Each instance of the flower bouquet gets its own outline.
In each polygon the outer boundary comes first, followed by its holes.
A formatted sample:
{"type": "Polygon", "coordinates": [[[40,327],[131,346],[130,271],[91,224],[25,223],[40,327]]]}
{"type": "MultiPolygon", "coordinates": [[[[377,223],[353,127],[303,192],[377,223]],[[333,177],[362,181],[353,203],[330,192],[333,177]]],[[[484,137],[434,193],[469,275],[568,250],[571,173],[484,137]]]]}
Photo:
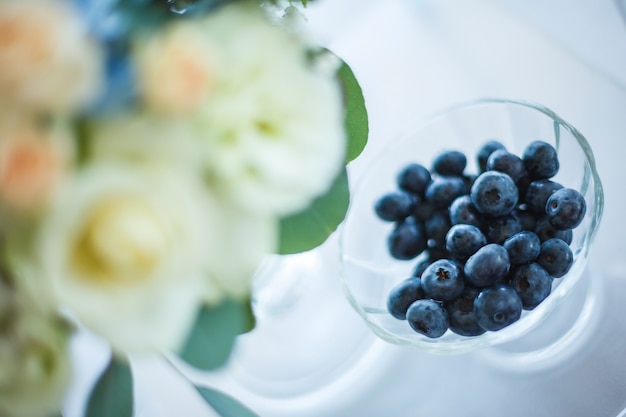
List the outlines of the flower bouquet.
{"type": "MultiPolygon", "coordinates": [[[[300,24],[299,4],[245,0],[1,0],[0,11],[0,416],[41,417],[58,414],[72,374],[67,343],[76,331],[91,331],[111,345],[111,360],[95,383],[86,407],[86,417],[133,415],[132,378],[127,355],[152,354],[175,355],[190,365],[207,371],[225,364],[237,336],[255,327],[250,301],[251,279],[266,254],[303,252],[321,244],[343,219],[349,202],[345,165],[360,153],[367,138],[367,117],[360,89],[348,65],[310,40],[300,24]]],[[[199,393],[209,402],[221,393],[198,387],[199,393]]],[[[227,408],[234,412],[244,407],[232,400],[227,408]]]]}

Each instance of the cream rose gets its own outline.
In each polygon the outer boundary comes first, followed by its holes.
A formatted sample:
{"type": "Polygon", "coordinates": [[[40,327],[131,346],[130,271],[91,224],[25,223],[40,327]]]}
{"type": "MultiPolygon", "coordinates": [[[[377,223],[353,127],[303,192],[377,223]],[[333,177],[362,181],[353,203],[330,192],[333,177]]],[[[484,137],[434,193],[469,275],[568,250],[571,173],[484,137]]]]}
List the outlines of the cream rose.
{"type": "Polygon", "coordinates": [[[103,164],[91,167],[82,172],[59,193],[58,199],[44,222],[39,240],[37,261],[50,279],[53,291],[60,304],[86,326],[109,341],[117,352],[176,351],[185,338],[199,306],[206,296],[209,275],[205,253],[219,244],[219,237],[212,233],[211,223],[216,217],[206,196],[191,178],[172,172],[141,171],[125,165],[103,164]]]}
{"type": "Polygon", "coordinates": [[[217,47],[210,42],[196,22],[192,21],[178,22],[167,27],[163,31],[138,40],[134,50],[140,96],[147,108],[166,114],[173,115],[184,114],[197,108],[212,96],[215,81],[217,60],[217,47]]]}
{"type": "Polygon", "coordinates": [[[57,110],[70,111],[94,98],[101,86],[101,53],[94,43],[88,39],[80,18],[68,2],[60,0],[2,0],[0,4],[0,101],[6,104],[30,107],[40,110],[57,110]]]}
{"type": "Polygon", "coordinates": [[[313,68],[307,60],[305,46],[279,28],[272,25],[259,13],[249,8],[235,5],[224,7],[204,20],[207,35],[221,45],[224,51],[224,58],[212,101],[206,106],[196,120],[204,132],[207,145],[206,166],[210,175],[222,190],[247,209],[261,213],[283,216],[305,208],[313,199],[327,190],[343,164],[345,144],[341,90],[335,79],[313,68]]]}

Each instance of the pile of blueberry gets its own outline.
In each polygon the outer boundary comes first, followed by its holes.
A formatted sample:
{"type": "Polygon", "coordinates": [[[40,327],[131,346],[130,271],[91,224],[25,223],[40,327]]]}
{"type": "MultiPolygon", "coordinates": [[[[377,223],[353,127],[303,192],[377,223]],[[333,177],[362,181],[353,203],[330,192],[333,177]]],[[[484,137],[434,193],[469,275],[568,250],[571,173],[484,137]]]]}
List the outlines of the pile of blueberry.
{"type": "Polygon", "coordinates": [[[380,219],[394,224],[387,240],[388,252],[396,259],[417,261],[413,275],[392,288],[387,299],[388,312],[395,318],[407,321],[413,330],[431,338],[438,338],[448,330],[463,336],[476,336],[488,331],[497,331],[518,320],[523,310],[532,310],[551,293],[553,279],[565,276],[573,264],[572,229],[580,224],[586,212],[586,202],[581,194],[550,179],[558,172],[560,164],[554,146],[542,141],[529,143],[520,157],[508,151],[502,143],[491,139],[482,145],[476,156],[479,168],[478,176],[465,173],[467,160],[463,153],[456,151],[443,151],[434,160],[430,170],[415,162],[402,168],[397,177],[397,189],[382,196],[376,201],[374,209],[380,219]]]}

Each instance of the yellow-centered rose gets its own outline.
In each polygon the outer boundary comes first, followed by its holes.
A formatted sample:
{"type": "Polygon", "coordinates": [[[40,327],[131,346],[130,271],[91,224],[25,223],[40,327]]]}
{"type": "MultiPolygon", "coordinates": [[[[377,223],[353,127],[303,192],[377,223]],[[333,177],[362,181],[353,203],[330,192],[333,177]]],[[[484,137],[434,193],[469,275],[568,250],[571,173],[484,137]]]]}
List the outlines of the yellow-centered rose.
{"type": "MultiPolygon", "coordinates": [[[[61,191],[50,213],[44,220],[38,248],[38,257],[43,271],[51,280],[53,290],[60,304],[85,325],[108,340],[117,351],[176,350],[184,340],[209,287],[216,289],[216,285],[207,281],[211,279],[206,252],[219,245],[219,237],[212,233],[211,223],[217,220],[214,207],[194,178],[174,172],[142,170],[137,167],[119,164],[102,164],[86,168],[61,191]]],[[[221,294],[210,294],[215,299],[221,294]]]]}

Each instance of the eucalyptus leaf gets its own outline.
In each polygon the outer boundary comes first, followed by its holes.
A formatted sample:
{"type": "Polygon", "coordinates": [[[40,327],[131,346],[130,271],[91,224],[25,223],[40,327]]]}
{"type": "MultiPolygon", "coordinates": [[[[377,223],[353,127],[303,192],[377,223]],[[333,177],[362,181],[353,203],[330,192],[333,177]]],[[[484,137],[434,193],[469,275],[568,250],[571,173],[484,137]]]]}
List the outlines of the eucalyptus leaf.
{"type": "Polygon", "coordinates": [[[281,219],[280,225],[279,254],[290,254],[303,252],[315,248],[323,243],[333,233],[344,218],[349,204],[349,194],[347,173],[345,167],[336,179],[327,193],[316,199],[307,210],[285,218],[281,219]]]}
{"type": "Polygon", "coordinates": [[[258,417],[258,415],[249,409],[237,400],[225,394],[206,387],[196,387],[197,390],[212,408],[222,417],[258,417]]]}
{"type": "Polygon", "coordinates": [[[345,127],[348,141],[346,155],[346,161],[350,162],[360,155],[366,145],[369,132],[369,121],[363,93],[358,81],[350,67],[344,61],[339,69],[338,74],[342,83],[345,103],[345,127]]]}
{"type": "Polygon", "coordinates": [[[216,306],[205,306],[200,310],[186,343],[179,356],[190,365],[203,370],[209,370],[214,369],[222,365],[228,360],[237,335],[250,330],[254,325],[254,319],[252,315],[249,301],[236,301],[228,299],[216,306]]]}
{"type": "Polygon", "coordinates": [[[110,361],[91,392],[88,402],[85,417],[132,417],[133,413],[133,382],[131,370],[128,364],[112,357],[110,361]]]}

